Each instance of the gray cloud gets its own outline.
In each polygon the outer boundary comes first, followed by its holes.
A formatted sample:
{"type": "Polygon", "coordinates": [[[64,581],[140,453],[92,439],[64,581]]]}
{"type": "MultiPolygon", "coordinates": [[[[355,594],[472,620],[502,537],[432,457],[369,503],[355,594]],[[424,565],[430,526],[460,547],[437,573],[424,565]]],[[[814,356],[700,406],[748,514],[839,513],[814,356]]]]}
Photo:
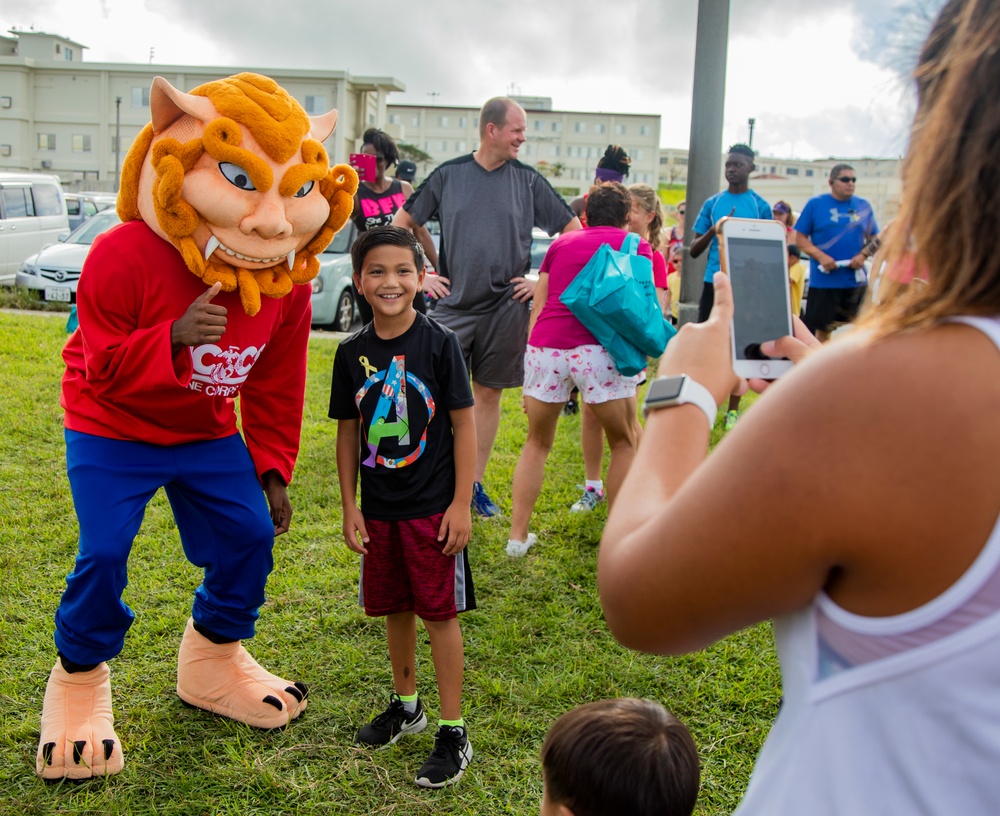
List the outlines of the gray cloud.
{"type": "MultiPolygon", "coordinates": [[[[475,105],[512,87],[527,95],[551,96],[557,108],[661,113],[669,143],[680,147],[687,139],[698,5],[692,0],[441,0],[422,5],[393,0],[370,4],[307,0],[283,3],[273,11],[253,11],[244,0],[143,0],[145,9],[166,23],[181,21],[194,40],[205,43],[204,64],[265,69],[271,67],[343,69],[358,75],[392,76],[406,83],[407,93],[393,96],[392,101],[424,104],[432,91],[438,104],[475,105]]],[[[737,0],[731,4],[730,41],[783,31],[798,19],[829,17],[832,8],[850,11],[859,23],[847,48],[872,65],[906,73],[895,65],[916,36],[902,22],[921,16],[930,17],[943,0],[843,0],[835,7],[812,0],[737,0]]],[[[813,143],[825,131],[824,151],[847,154],[862,138],[874,138],[864,153],[887,149],[894,138],[877,127],[828,125],[786,114],[779,118],[784,143],[813,143]]],[[[99,42],[103,60],[146,61],[150,46],[156,45],[156,62],[181,62],[171,42],[156,41],[159,31],[137,32],[110,45],[99,42]]],[[[789,87],[808,66],[809,43],[791,42],[781,54],[763,54],[753,65],[729,65],[729,72],[760,71],[762,83],[775,81],[775,66],[784,65],[789,87]]],[[[53,0],[8,0],[4,10],[8,19],[58,28],[53,0]]],[[[894,105],[904,104],[897,88],[884,95],[894,105]]],[[[850,97],[835,98],[841,90],[831,81],[831,106],[850,97]]],[[[776,99],[772,110],[788,110],[787,100],[776,99]]]]}

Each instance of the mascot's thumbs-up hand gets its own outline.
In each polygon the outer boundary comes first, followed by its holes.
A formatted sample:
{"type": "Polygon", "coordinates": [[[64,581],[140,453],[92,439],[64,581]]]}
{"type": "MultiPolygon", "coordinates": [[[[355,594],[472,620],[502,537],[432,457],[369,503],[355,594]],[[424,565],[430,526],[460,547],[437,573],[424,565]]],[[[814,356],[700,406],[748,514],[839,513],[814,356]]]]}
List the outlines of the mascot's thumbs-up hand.
{"type": "Polygon", "coordinates": [[[216,282],[201,295],[193,301],[183,316],[173,323],[171,330],[171,341],[174,346],[196,346],[203,343],[220,341],[227,323],[227,308],[210,303],[221,289],[221,283],[216,282]]]}

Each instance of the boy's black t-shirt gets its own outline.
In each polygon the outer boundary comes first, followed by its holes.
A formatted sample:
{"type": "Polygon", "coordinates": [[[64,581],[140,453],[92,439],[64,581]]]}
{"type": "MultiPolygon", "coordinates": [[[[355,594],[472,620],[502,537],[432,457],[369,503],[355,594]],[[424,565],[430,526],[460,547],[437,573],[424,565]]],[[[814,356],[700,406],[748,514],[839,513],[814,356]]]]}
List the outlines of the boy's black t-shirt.
{"type": "Polygon", "coordinates": [[[341,343],[334,362],[329,414],[332,419],[361,419],[360,483],[361,507],[363,516],[384,521],[421,518],[445,511],[454,499],[455,481],[452,428],[448,411],[473,406],[472,391],[459,340],[452,331],[417,312],[413,325],[402,335],[387,341],[378,337],[371,323],[341,343]]]}

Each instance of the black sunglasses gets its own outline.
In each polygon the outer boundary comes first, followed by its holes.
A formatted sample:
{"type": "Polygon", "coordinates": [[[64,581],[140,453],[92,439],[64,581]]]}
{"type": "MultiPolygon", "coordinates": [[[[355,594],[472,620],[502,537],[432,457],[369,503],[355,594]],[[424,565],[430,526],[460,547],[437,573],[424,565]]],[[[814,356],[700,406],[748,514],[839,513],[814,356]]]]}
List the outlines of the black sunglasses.
{"type": "Polygon", "coordinates": [[[837,178],[837,180],[844,183],[856,183],[857,179],[856,177],[842,176],[837,178]]]}

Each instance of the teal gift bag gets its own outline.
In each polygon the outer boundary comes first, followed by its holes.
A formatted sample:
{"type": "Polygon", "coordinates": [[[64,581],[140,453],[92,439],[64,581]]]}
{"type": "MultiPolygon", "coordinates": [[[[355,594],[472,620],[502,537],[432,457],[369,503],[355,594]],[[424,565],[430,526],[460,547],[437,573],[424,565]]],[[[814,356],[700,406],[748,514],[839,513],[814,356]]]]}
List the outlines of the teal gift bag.
{"type": "Polygon", "coordinates": [[[602,273],[597,276],[591,296],[591,306],[621,336],[650,356],[656,357],[662,353],[669,339],[676,331],[663,316],[654,286],[651,259],[638,255],[639,235],[628,233],[619,252],[610,251],[602,273]]]}
{"type": "Polygon", "coordinates": [[[602,244],[561,295],[560,299],[609,353],[622,374],[628,376],[639,373],[646,365],[647,357],[661,354],[669,339],[676,331],[662,316],[652,283],[652,267],[649,259],[637,255],[639,236],[630,233],[624,240],[621,251],[612,250],[609,244],[602,244]]]}

